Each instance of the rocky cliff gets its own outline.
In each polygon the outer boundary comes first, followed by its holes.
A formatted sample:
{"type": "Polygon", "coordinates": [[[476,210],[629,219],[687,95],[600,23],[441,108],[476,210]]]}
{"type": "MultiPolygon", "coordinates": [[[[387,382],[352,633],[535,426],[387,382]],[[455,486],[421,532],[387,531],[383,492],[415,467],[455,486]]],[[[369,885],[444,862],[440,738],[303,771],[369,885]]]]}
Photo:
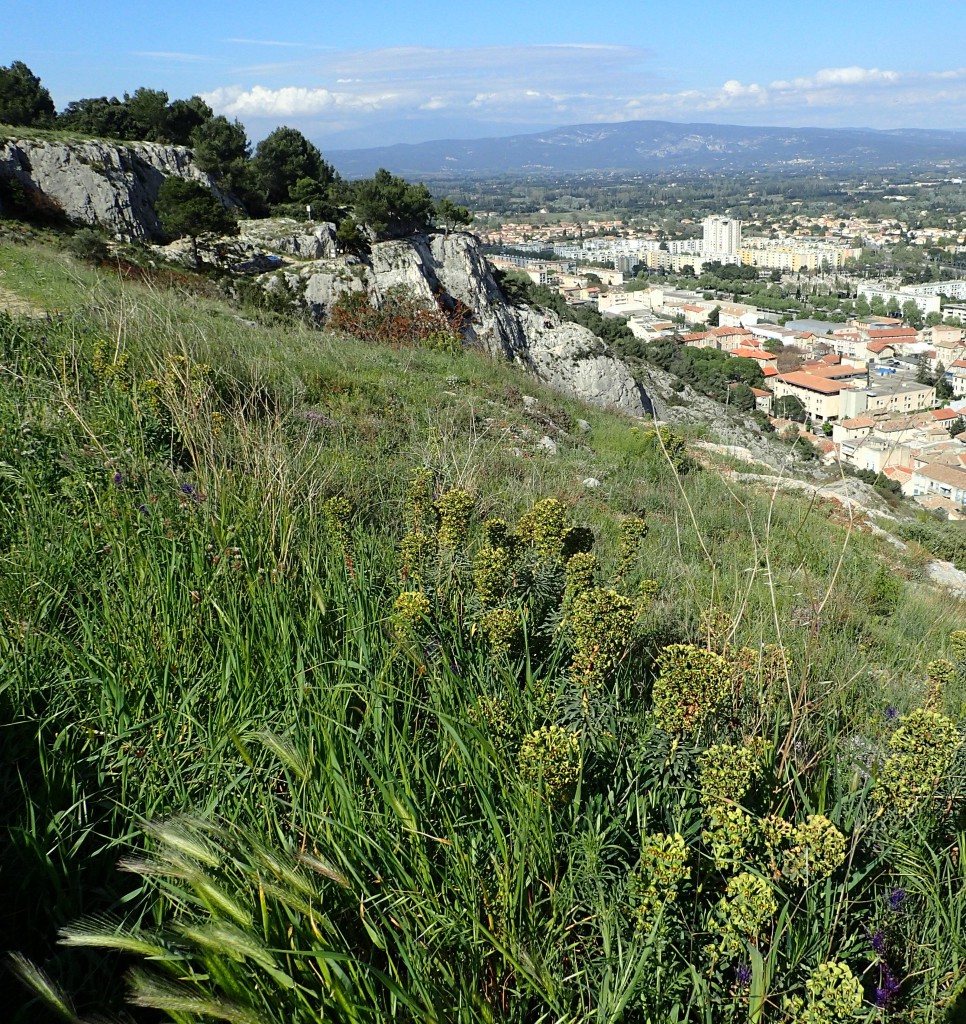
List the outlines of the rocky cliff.
{"type": "Polygon", "coordinates": [[[465,233],[428,235],[374,244],[366,261],[344,256],[289,265],[277,274],[264,277],[267,288],[281,275],[290,289],[301,295],[308,309],[321,321],[334,301],[345,291],[366,290],[377,303],[393,288],[401,285],[417,295],[453,308],[458,302],[473,314],[463,333],[467,344],[518,363],[551,387],[603,407],[611,407],[637,417],[654,411],[651,397],[635,380],[628,365],[610,353],[605,344],[590,331],[574,323],[562,322],[555,313],[507,304],[474,237],[465,233]]]}
{"type": "Polygon", "coordinates": [[[66,142],[24,138],[0,140],[0,178],[13,179],[73,222],[103,228],[123,240],[147,241],[159,237],[162,231],[153,207],[164,179],[173,175],[197,180],[211,188],[228,207],[233,203],[217,190],[209,176],[195,165],[190,150],[182,147],[142,142],[114,143],[92,140],[66,142]]]}

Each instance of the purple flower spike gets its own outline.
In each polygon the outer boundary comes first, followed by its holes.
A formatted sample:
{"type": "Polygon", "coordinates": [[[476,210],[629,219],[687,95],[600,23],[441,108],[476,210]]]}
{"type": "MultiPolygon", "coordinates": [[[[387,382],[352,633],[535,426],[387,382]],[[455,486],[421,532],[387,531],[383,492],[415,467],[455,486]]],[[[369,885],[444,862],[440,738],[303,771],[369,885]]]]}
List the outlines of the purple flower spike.
{"type": "Polygon", "coordinates": [[[884,968],[881,973],[880,984],[876,989],[874,999],[875,1005],[881,1008],[887,1007],[895,998],[898,994],[901,987],[901,984],[888,968],[884,968]]]}
{"type": "Polygon", "coordinates": [[[115,486],[119,487],[123,485],[124,481],[123,475],[120,471],[116,471],[113,475],[112,479],[115,486]]]}
{"type": "Polygon", "coordinates": [[[893,706],[890,706],[885,709],[884,714],[887,721],[896,721],[899,717],[899,712],[897,708],[893,706]]]}
{"type": "Polygon", "coordinates": [[[752,976],[752,969],[750,965],[742,963],[736,969],[736,979],[740,985],[746,986],[746,985],[750,984],[752,976]]]}
{"type": "Polygon", "coordinates": [[[901,888],[893,888],[890,893],[888,899],[888,909],[896,914],[902,910],[906,897],[906,891],[901,888]]]}

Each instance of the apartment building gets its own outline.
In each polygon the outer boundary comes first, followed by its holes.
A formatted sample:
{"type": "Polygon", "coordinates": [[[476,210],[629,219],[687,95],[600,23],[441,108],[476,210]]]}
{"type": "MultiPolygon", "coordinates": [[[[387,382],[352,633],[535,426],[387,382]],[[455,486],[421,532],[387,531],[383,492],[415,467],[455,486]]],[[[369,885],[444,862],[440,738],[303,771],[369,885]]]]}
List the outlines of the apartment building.
{"type": "Polygon", "coordinates": [[[833,271],[843,269],[847,260],[856,258],[861,255],[861,249],[849,248],[826,243],[792,239],[777,239],[756,238],[745,240],[739,254],[741,264],[764,269],[777,269],[785,272],[814,271],[833,271]]]}
{"type": "Polygon", "coordinates": [[[701,256],[706,260],[716,260],[722,263],[738,263],[741,245],[742,222],[737,219],[719,216],[708,216],[702,222],[702,232],[701,256]]]}
{"type": "Polygon", "coordinates": [[[909,415],[917,411],[935,408],[937,402],[935,388],[915,381],[906,382],[893,380],[880,382],[864,387],[856,387],[843,394],[840,408],[842,416],[846,418],[855,417],[861,414],[892,413],[899,415],[909,415]]]}

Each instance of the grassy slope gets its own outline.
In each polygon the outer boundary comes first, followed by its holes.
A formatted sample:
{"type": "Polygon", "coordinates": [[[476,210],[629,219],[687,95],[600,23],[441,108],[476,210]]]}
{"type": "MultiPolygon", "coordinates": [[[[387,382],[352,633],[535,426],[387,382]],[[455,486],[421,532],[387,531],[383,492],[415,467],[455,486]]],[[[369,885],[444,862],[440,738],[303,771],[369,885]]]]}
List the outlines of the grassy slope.
{"type": "MultiPolygon", "coordinates": [[[[50,945],[54,930],[80,914],[139,907],[153,888],[113,869],[122,845],[142,845],[139,823],[193,810],[242,826],[283,847],[313,845],[350,875],[352,894],[322,945],[357,950],[345,987],[362,1006],[388,998],[358,961],[359,938],[348,936],[357,889],[392,871],[397,889],[435,894],[425,907],[408,912],[370,890],[375,946],[400,950],[380,966],[426,1012],[470,1021],[475,998],[493,1005],[515,992],[523,1013],[581,1014],[623,985],[569,915],[591,914],[590,879],[618,871],[645,820],[669,830],[695,820],[693,803],[655,800],[660,775],[631,771],[653,729],[645,698],[655,652],[665,643],[702,640],[699,622],[709,609],[732,616],[732,646],[783,645],[787,667],[751,702],[721,736],[773,731],[785,753],[773,766],[798,812],[836,809],[844,827],[862,817],[831,784],[795,774],[789,751],[828,766],[840,733],[874,745],[886,735],[885,707],[908,709],[922,702],[926,662],[947,653],[946,637],[963,623],[963,606],[914,581],[904,583],[892,616],[867,612],[870,582],[881,564],[901,578],[916,569],[879,537],[829,521],[829,510],[798,498],[733,486],[712,470],[676,474],[633,423],[542,391],[512,368],[478,357],[372,348],[285,323],[251,327],[216,299],[123,282],[36,247],[0,247],[0,285],[63,315],[49,324],[6,326],[0,385],[1,694],[12,750],[2,781],[12,837],[2,873],[28,880],[27,897],[10,907],[3,942],[26,951],[95,1007],[117,972],[113,961],[100,959],[92,987],[89,961],[50,945]],[[477,495],[476,521],[496,514],[512,522],[539,498],[557,496],[595,533],[604,579],[613,579],[621,516],[642,514],[651,528],[622,589],[652,578],[660,587],[642,614],[633,651],[582,725],[568,701],[565,644],[536,636],[521,662],[488,655],[476,629],[469,569],[460,556],[444,560],[432,584],[440,661],[395,636],[389,622],[400,584],[397,545],[405,529],[408,484],[421,466],[436,473],[438,493],[457,486],[477,495]],[[555,718],[580,726],[587,776],[562,848],[557,817],[525,801],[499,744],[479,737],[465,711],[481,694],[506,700],[514,738],[555,718]],[[512,911],[498,934],[449,935],[481,877],[469,847],[443,856],[464,832],[486,849],[512,911]],[[558,455],[549,457],[532,443],[548,428],[523,410],[521,391],[539,398],[538,414],[562,426],[586,417],[592,431],[560,433],[558,455]],[[325,513],[325,500],[345,496],[352,507],[349,567],[325,513]],[[598,964],[582,981],[564,982],[581,954],[598,964]],[[455,990],[469,1003],[441,1011],[441,993],[455,990]],[[556,714],[546,712],[546,686],[558,686],[556,714]]],[[[774,958],[786,986],[841,933],[841,921],[774,958]]],[[[248,850],[225,886],[250,884],[258,857],[248,850]]],[[[647,998],[687,1004],[685,982],[647,998]]],[[[960,717],[962,683],[944,693],[947,710],[960,717]]],[[[263,940],[284,944],[285,927],[265,920],[263,940]]],[[[307,973],[298,982],[334,991],[342,984],[307,973]]]]}

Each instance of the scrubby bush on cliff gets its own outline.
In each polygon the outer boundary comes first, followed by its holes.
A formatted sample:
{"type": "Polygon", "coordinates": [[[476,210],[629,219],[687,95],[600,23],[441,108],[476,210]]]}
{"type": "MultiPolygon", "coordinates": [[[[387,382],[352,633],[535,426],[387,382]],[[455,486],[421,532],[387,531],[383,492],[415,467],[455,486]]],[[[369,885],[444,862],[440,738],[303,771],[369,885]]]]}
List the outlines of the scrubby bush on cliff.
{"type": "Polygon", "coordinates": [[[421,346],[439,351],[460,352],[463,346],[461,331],[465,317],[458,311],[449,314],[430,300],[418,297],[401,285],[391,289],[377,303],[367,291],[344,292],[331,307],[325,325],[333,330],[341,331],[367,342],[398,347],[421,346]]]}

